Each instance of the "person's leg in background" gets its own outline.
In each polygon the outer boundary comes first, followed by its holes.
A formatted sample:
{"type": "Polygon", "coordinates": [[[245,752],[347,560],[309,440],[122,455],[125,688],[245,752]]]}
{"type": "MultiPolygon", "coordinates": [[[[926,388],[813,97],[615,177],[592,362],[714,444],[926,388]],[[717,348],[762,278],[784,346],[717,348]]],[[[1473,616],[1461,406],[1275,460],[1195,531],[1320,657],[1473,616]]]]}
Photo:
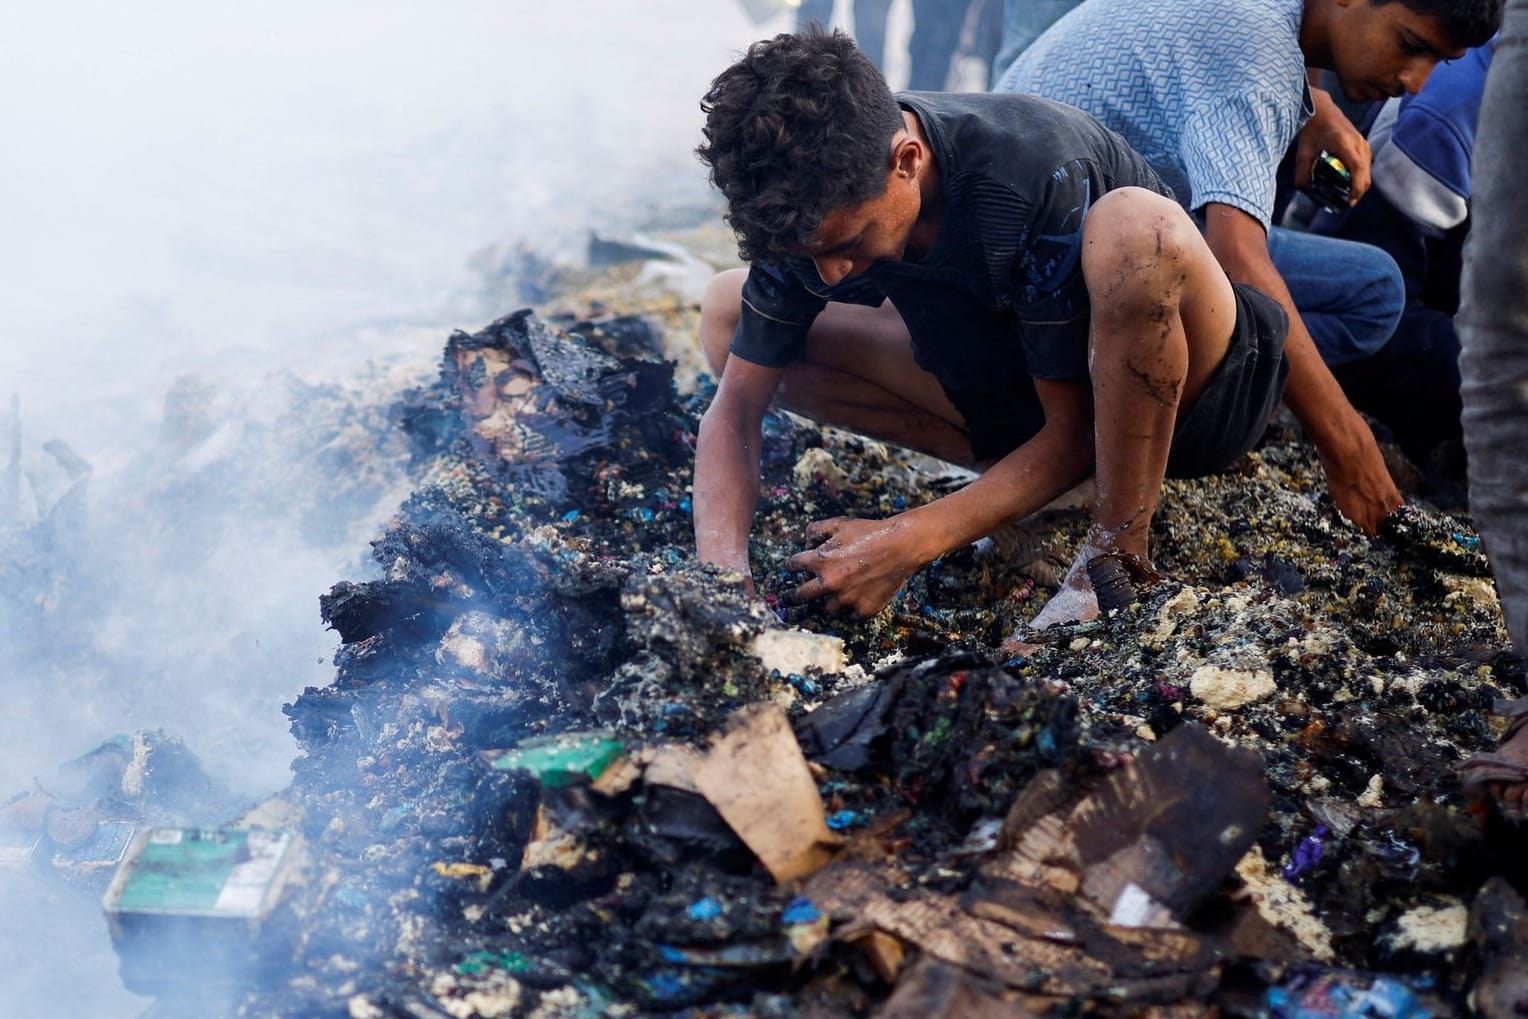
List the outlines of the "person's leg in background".
{"type": "Polygon", "coordinates": [[[945,89],[970,0],[912,0],[914,26],[910,44],[910,66],[909,89],[914,90],[932,91],[945,89]]]}
{"type": "Polygon", "coordinates": [[[855,40],[859,47],[879,69],[885,70],[887,21],[891,0],[856,0],[852,5],[855,40]]]}
{"type": "Polygon", "coordinates": [[[1405,305],[1405,286],[1400,270],[1389,253],[1371,245],[1274,227],[1268,234],[1270,258],[1283,278],[1318,351],[1328,366],[1342,365],[1379,352],[1393,334],[1405,305]]]}
{"type": "Polygon", "coordinates": [[[988,74],[1001,45],[1003,25],[1003,0],[973,0],[973,6],[976,10],[974,24],[974,36],[972,40],[971,55],[981,60],[984,74],[988,74]]]}
{"type": "Polygon", "coordinates": [[[833,0],[802,0],[797,10],[796,26],[798,31],[803,30],[809,25],[814,23],[825,30],[832,27],[833,0]]]}

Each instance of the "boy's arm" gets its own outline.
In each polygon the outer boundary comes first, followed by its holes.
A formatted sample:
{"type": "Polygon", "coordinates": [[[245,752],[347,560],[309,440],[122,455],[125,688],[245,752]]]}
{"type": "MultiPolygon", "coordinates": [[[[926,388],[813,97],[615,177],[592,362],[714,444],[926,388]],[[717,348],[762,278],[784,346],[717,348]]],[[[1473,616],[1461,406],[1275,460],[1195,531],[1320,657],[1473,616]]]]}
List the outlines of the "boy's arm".
{"type": "Polygon", "coordinates": [[[1035,436],[1000,460],[965,488],[930,503],[879,521],[837,518],[812,524],[807,534],[822,543],[789,559],[786,567],[808,571],[816,575],[798,587],[794,595],[802,601],[826,596],[829,609],[847,609],[864,616],[874,615],[890,601],[908,577],[937,557],[988,534],[1007,521],[1026,517],[1087,477],[1094,455],[1091,393],[1086,380],[1034,380],[1047,423],[1035,436]]]}
{"type": "Polygon", "coordinates": [[[743,574],[750,595],[755,592],[748,557],[748,536],[759,493],[761,422],[783,374],[783,369],[767,368],[733,356],[726,360],[715,397],[701,420],[697,442],[693,494],[694,524],[699,560],[717,564],[743,574]]]}
{"type": "Polygon", "coordinates": [[[1284,281],[1269,257],[1266,234],[1258,220],[1233,206],[1211,203],[1205,207],[1206,241],[1231,279],[1257,287],[1283,305],[1290,322],[1285,348],[1290,368],[1283,399],[1318,448],[1326,474],[1329,493],[1344,516],[1369,534],[1375,533],[1381,520],[1403,502],[1368,426],[1349,402],[1320,356],[1294,304],[1284,281]]]}

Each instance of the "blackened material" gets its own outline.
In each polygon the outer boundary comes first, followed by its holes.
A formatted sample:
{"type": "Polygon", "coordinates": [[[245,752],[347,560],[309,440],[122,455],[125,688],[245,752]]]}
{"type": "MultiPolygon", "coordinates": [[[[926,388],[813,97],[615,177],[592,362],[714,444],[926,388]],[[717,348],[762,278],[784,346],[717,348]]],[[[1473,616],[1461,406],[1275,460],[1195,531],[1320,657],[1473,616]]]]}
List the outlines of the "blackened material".
{"type": "Polygon", "coordinates": [[[853,772],[865,767],[871,760],[871,745],[886,734],[888,712],[900,692],[901,684],[889,679],[856,688],[834,697],[800,719],[795,728],[797,739],[808,758],[835,770],[853,772]]]}
{"type": "Polygon", "coordinates": [[[1165,736],[1123,770],[1112,775],[1092,800],[1073,817],[1072,828],[1080,861],[1087,876],[1084,887],[1095,886],[1107,906],[1131,883],[1183,918],[1221,883],[1252,843],[1264,821],[1269,801],[1261,760],[1254,752],[1224,746],[1199,725],[1182,725],[1165,736]]]}

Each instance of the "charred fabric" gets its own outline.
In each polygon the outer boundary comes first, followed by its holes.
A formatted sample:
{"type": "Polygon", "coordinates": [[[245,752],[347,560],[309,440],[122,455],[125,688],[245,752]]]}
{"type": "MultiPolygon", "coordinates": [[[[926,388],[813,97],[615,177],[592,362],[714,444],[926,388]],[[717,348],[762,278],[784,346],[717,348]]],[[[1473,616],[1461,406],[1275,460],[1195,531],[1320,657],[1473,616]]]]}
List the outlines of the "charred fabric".
{"type": "Polygon", "coordinates": [[[373,549],[381,579],[336,585],[321,610],[342,639],[336,680],[286,706],[301,751],[287,795],[307,860],[270,927],[283,934],[233,1006],[243,1016],[456,1017],[639,1015],[885,1016],[1172,1015],[1521,1015],[1528,1002],[1528,841],[1461,792],[1455,765],[1497,741],[1493,702],[1525,694],[1523,665],[1511,655],[1480,543],[1467,520],[1416,504],[1373,539],[1345,524],[1322,495],[1312,451],[1279,427],[1230,474],[1169,485],[1152,539],[1164,580],[1133,606],[1042,634],[1026,656],[1003,659],[998,644],[1038,607],[1086,524],[1082,510],[1063,509],[933,564],[878,618],[854,623],[778,599],[797,581],[780,570],[811,518],[888,514],[957,483],[894,449],[773,413],[765,424],[764,485],[753,549],[766,604],[746,600],[736,578],[694,563],[688,484],[702,394],[680,398],[651,321],[618,317],[552,325],[525,311],[448,342],[438,383],[398,407],[421,480],[373,549]]]}

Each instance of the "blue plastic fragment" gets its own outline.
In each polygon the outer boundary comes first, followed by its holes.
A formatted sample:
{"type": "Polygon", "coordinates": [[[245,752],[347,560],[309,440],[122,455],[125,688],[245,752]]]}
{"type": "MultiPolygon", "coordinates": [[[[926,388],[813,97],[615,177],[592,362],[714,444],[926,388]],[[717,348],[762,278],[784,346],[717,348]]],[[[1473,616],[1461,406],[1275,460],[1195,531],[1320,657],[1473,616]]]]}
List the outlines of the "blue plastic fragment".
{"type": "Polygon", "coordinates": [[[817,686],[812,680],[802,674],[792,673],[785,676],[789,683],[804,695],[811,696],[817,694],[817,686]]]}
{"type": "Polygon", "coordinates": [[[1473,551],[1478,550],[1481,545],[1481,539],[1477,536],[1472,536],[1454,532],[1451,536],[1454,542],[1467,549],[1473,551]]]}
{"type": "Polygon", "coordinates": [[[847,810],[841,810],[834,813],[827,818],[827,826],[834,831],[841,831],[851,827],[863,825],[866,821],[865,815],[861,811],[847,810]]]}
{"type": "Polygon", "coordinates": [[[788,904],[782,916],[783,923],[787,925],[810,924],[821,918],[822,914],[811,900],[805,897],[797,897],[788,904]]]}
{"type": "Polygon", "coordinates": [[[692,511],[692,501],[689,496],[679,499],[678,507],[681,511],[688,514],[692,511]]]}
{"type": "Polygon", "coordinates": [[[571,523],[575,522],[581,517],[581,512],[576,509],[567,511],[562,517],[563,522],[571,523]]]}
{"type": "Polygon", "coordinates": [[[648,982],[648,989],[655,1000],[665,1001],[677,999],[687,996],[688,989],[684,981],[671,974],[656,974],[648,982]]]}
{"type": "Polygon", "coordinates": [[[687,911],[690,918],[703,921],[715,918],[722,914],[722,907],[714,898],[707,896],[690,905],[687,911]]]}
{"type": "Polygon", "coordinates": [[[674,962],[678,963],[686,961],[686,956],[683,950],[670,945],[657,945],[660,956],[667,962],[674,962]]]}
{"type": "Polygon", "coordinates": [[[630,508],[627,512],[627,516],[632,520],[643,523],[651,523],[655,518],[655,514],[653,510],[645,506],[638,506],[630,508]]]}

